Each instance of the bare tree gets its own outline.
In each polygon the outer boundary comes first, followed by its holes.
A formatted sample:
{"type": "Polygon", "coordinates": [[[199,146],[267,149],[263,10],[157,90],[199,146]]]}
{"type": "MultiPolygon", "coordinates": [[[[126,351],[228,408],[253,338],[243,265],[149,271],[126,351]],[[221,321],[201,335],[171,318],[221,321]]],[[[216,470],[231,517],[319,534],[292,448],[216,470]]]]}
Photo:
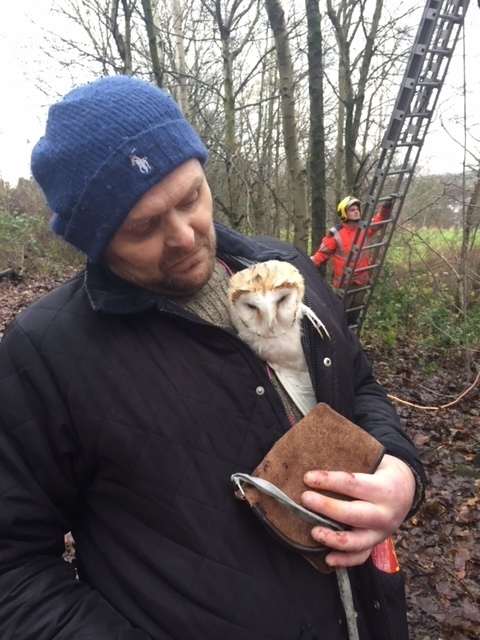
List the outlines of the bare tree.
{"type": "Polygon", "coordinates": [[[383,0],[376,0],[373,16],[369,27],[365,21],[366,0],[341,0],[335,8],[331,0],[327,0],[327,14],[333,25],[339,51],[339,121],[344,127],[344,132],[339,128],[337,148],[337,153],[344,156],[346,191],[351,192],[356,192],[356,145],[359,133],[368,74],[374,51],[374,47],[383,5],[383,0]],[[352,43],[359,28],[364,32],[364,46],[363,51],[352,59],[352,43]],[[358,66],[359,74],[358,83],[354,87],[353,72],[358,66]],[[343,133],[344,148],[338,144],[343,133]],[[359,18],[354,15],[359,12],[359,18]]]}
{"type": "Polygon", "coordinates": [[[245,4],[240,0],[201,0],[204,7],[213,18],[221,41],[224,119],[224,147],[223,152],[226,180],[228,188],[225,198],[217,198],[217,205],[221,207],[233,227],[238,228],[245,215],[244,211],[239,210],[238,204],[238,190],[243,188],[239,183],[239,175],[235,168],[235,159],[239,151],[236,133],[236,97],[243,84],[242,80],[236,82],[234,78],[234,67],[235,61],[243,51],[246,44],[250,41],[258,20],[259,14],[258,0],[250,0],[245,4]],[[249,17],[249,25],[242,33],[241,26],[245,17],[249,17]]]}
{"type": "Polygon", "coordinates": [[[318,245],[326,230],[326,173],[325,150],[324,104],[323,91],[323,50],[321,20],[318,0],[306,0],[306,11],[308,27],[308,63],[310,106],[310,176],[311,198],[312,232],[311,242],[313,249],[318,245]]]}
{"type": "Polygon", "coordinates": [[[184,34],[183,27],[183,18],[179,0],[172,0],[172,31],[174,42],[174,58],[177,75],[178,89],[176,97],[179,105],[186,116],[189,117],[189,112],[190,106],[188,98],[187,79],[187,72],[185,54],[184,34]]]}
{"type": "MultiPolygon", "coordinates": [[[[332,26],[338,53],[338,79],[336,83],[330,82],[331,89],[335,92],[338,98],[336,157],[335,193],[337,202],[345,191],[359,194],[362,182],[373,163],[368,156],[375,150],[375,143],[379,137],[376,132],[382,129],[385,124],[374,114],[385,115],[384,97],[388,87],[397,79],[411,41],[408,30],[400,25],[411,10],[407,11],[401,20],[399,16],[392,17],[382,22],[385,5],[385,0],[327,0],[327,15],[332,26]],[[369,140],[369,149],[364,143],[369,140]]],[[[392,93],[389,102],[393,105],[392,98],[396,94],[392,93]]]]}
{"type": "Polygon", "coordinates": [[[110,73],[132,75],[135,71],[133,59],[134,48],[133,41],[133,35],[134,29],[133,18],[136,7],[136,0],[91,0],[63,0],[55,5],[57,13],[64,16],[76,27],[75,36],[56,33],[50,42],[51,55],[58,56],[64,65],[77,65],[82,64],[87,67],[100,68],[104,76],[110,73]],[[66,60],[69,51],[70,59],[66,60]]]}
{"type": "Polygon", "coordinates": [[[160,36],[160,28],[158,10],[158,4],[157,0],[142,0],[143,13],[148,39],[149,50],[151,63],[151,68],[156,85],[161,88],[164,86],[164,58],[162,42],[160,36]]]}
{"type": "Polygon", "coordinates": [[[297,129],[295,109],[295,82],[288,33],[286,25],[284,10],[279,0],[266,0],[266,7],[269,20],[275,38],[282,107],[282,119],[286,161],[289,172],[294,212],[294,231],[293,244],[307,252],[308,247],[310,220],[306,194],[306,169],[301,157],[297,129]]]}
{"type": "Polygon", "coordinates": [[[120,28],[120,21],[119,10],[120,0],[113,0],[109,20],[110,29],[113,36],[119,53],[123,63],[123,68],[122,73],[126,75],[131,75],[133,71],[132,60],[131,39],[132,27],[131,23],[133,11],[135,7],[135,0],[130,1],[128,0],[121,0],[121,4],[123,12],[123,29],[120,28]]]}

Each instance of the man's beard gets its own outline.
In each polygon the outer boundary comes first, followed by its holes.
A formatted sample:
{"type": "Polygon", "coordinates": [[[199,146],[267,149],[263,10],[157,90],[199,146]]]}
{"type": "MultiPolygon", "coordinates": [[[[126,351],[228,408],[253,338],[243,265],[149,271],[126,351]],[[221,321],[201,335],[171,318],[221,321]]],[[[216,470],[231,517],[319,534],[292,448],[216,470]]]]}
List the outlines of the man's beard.
{"type": "MultiPolygon", "coordinates": [[[[194,252],[203,248],[207,248],[207,258],[202,259],[202,263],[206,265],[206,269],[201,277],[175,276],[167,276],[157,279],[151,279],[150,286],[151,290],[159,292],[172,297],[179,297],[193,294],[200,290],[208,281],[212,275],[215,266],[216,244],[216,240],[214,232],[213,232],[196,245],[194,252]]],[[[160,272],[168,273],[170,266],[194,253],[191,251],[186,252],[182,250],[172,249],[164,256],[159,265],[160,272]]]]}

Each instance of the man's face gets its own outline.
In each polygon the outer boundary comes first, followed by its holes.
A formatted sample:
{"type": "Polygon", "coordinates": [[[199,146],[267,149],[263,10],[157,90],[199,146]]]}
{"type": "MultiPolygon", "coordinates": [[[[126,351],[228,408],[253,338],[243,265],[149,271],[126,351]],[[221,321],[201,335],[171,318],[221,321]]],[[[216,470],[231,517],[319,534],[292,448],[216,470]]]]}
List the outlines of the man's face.
{"type": "Polygon", "coordinates": [[[359,220],[360,216],[360,209],[358,205],[359,204],[351,204],[346,210],[347,220],[351,221],[355,221],[359,220]]]}
{"type": "Polygon", "coordinates": [[[200,162],[196,159],[191,159],[181,165],[146,192],[131,210],[105,250],[103,260],[112,271],[125,280],[145,289],[170,296],[182,296],[196,292],[209,280],[214,268],[216,242],[212,216],[212,197],[200,162]]]}

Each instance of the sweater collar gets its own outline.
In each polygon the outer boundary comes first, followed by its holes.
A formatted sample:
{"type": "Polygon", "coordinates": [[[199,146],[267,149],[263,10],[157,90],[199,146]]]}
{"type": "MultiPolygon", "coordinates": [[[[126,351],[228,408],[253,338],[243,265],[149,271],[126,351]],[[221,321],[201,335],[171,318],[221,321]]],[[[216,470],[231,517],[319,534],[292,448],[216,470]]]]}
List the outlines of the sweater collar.
{"type": "MultiPolygon", "coordinates": [[[[101,263],[88,261],[86,269],[85,284],[86,291],[93,309],[111,314],[124,315],[142,312],[156,307],[167,310],[176,308],[175,304],[165,296],[145,290],[124,280],[117,276],[101,263]]],[[[271,249],[260,241],[246,237],[220,223],[215,223],[217,242],[217,256],[222,260],[234,271],[244,268],[254,263],[275,259],[287,260],[292,258],[294,254],[271,249]]]]}

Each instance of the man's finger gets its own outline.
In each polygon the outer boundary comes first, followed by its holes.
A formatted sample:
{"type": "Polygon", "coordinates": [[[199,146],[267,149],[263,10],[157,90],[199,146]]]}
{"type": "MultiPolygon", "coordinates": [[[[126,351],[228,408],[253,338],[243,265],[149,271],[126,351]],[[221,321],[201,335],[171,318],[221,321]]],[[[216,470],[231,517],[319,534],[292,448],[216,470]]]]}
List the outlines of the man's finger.
{"type": "Polygon", "coordinates": [[[339,499],[324,495],[315,491],[305,491],[301,497],[301,501],[302,505],[314,512],[318,512],[327,517],[347,525],[364,529],[377,528],[384,528],[386,516],[382,508],[376,504],[361,500],[348,501],[339,499]]]}
{"type": "Polygon", "coordinates": [[[366,500],[372,502],[380,501],[385,498],[385,485],[378,480],[378,476],[360,473],[352,473],[340,471],[332,471],[317,470],[307,472],[304,477],[305,484],[315,490],[330,491],[351,497],[360,500],[366,500]]]}

